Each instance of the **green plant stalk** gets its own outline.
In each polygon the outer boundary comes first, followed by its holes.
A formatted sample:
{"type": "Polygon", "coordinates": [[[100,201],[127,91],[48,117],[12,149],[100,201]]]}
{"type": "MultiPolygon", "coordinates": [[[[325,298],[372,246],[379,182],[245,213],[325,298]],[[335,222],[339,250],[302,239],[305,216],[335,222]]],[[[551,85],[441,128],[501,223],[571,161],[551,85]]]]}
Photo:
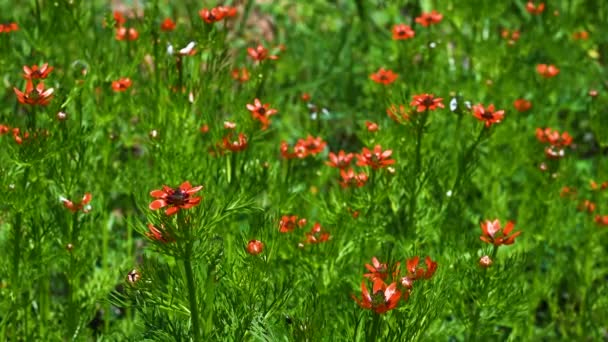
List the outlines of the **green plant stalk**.
{"type": "Polygon", "coordinates": [[[483,136],[486,131],[486,127],[484,125],[480,131],[474,143],[465,151],[461,154],[459,162],[457,171],[457,175],[452,186],[449,190],[452,192],[447,204],[446,208],[450,208],[449,207],[452,201],[456,194],[465,172],[466,164],[467,160],[469,160],[473,153],[475,149],[481,141],[483,136]]]}
{"type": "Polygon", "coordinates": [[[429,114],[428,109],[421,115],[423,115],[420,121],[417,125],[416,130],[416,144],[415,157],[414,172],[411,178],[411,183],[412,193],[410,197],[409,211],[408,220],[408,224],[412,231],[415,231],[416,225],[416,217],[415,216],[417,204],[417,199],[419,191],[419,186],[418,179],[420,175],[422,162],[422,158],[421,149],[422,147],[424,128],[429,114]]]}
{"type": "Polygon", "coordinates": [[[191,257],[192,259],[192,242],[188,241],[186,244],[185,257],[183,261],[187,279],[188,292],[190,312],[191,313],[192,335],[192,339],[196,342],[201,341],[201,335],[200,322],[198,308],[198,304],[196,292],[196,288],[191,257]]]}
{"type": "MultiPolygon", "coordinates": [[[[70,256],[70,261],[67,278],[68,278],[68,315],[67,319],[68,339],[72,339],[76,331],[79,319],[76,305],[74,298],[77,278],[75,275],[75,259],[73,250],[69,250],[70,256]]],[[[74,244],[74,240],[79,228],[78,213],[73,213],[72,228],[70,232],[69,241],[73,248],[79,248],[74,244]]]]}

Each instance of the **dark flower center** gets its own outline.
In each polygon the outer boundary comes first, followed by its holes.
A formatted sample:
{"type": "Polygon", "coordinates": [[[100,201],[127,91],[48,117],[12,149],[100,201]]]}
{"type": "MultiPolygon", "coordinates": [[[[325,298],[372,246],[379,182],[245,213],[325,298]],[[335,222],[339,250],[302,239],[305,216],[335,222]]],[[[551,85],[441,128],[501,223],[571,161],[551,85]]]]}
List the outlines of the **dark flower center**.
{"type": "Polygon", "coordinates": [[[178,205],[185,204],[187,201],[188,197],[189,197],[187,193],[182,191],[180,188],[176,188],[172,194],[168,196],[167,201],[169,203],[174,205],[178,205]]]}
{"type": "Polygon", "coordinates": [[[482,115],[483,118],[488,120],[493,119],[493,113],[489,112],[484,112],[482,115]]]}
{"type": "Polygon", "coordinates": [[[434,104],[434,100],[430,97],[425,97],[422,102],[423,105],[427,107],[429,107],[433,105],[434,104]]]}

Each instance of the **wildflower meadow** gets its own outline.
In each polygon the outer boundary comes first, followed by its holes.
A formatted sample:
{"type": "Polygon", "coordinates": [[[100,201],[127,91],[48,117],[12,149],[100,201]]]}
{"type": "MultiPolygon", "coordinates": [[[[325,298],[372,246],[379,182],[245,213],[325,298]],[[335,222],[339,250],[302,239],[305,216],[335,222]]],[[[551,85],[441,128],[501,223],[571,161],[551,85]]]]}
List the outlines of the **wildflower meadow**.
{"type": "Polygon", "coordinates": [[[220,2],[201,0],[9,0],[0,2],[0,193],[0,341],[608,341],[608,0],[503,1],[443,0],[398,1],[378,0],[240,0],[220,2]]]}

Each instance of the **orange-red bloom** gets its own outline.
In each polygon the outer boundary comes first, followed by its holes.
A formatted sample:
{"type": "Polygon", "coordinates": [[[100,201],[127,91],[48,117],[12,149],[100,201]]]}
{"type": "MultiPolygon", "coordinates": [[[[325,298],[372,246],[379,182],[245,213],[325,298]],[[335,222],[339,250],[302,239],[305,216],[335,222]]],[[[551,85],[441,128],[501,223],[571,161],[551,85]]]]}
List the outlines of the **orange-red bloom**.
{"type": "Polygon", "coordinates": [[[379,129],[379,125],[376,123],[369,121],[365,121],[366,129],[367,127],[368,132],[377,132],[379,129]]]}
{"type": "Polygon", "coordinates": [[[328,156],[329,160],[326,164],[327,165],[331,167],[342,169],[344,169],[350,165],[352,158],[353,160],[354,154],[352,153],[345,153],[345,150],[341,150],[336,154],[330,151],[328,156]]]}
{"type": "Polygon", "coordinates": [[[542,2],[537,5],[533,2],[532,1],[528,1],[526,5],[526,10],[530,13],[534,15],[538,15],[542,13],[543,12],[545,8],[545,4],[542,2]]]}
{"type": "Polygon", "coordinates": [[[544,128],[546,129],[536,128],[536,137],[539,142],[543,143],[547,143],[552,146],[560,148],[565,147],[571,145],[572,141],[572,137],[568,132],[564,132],[560,134],[560,132],[551,128],[544,128]]]}
{"type": "Polygon", "coordinates": [[[238,133],[238,140],[232,140],[232,134],[231,132],[228,136],[224,137],[222,141],[224,149],[229,150],[233,152],[239,152],[245,150],[248,146],[248,140],[246,135],[242,133],[238,133]]]}
{"type": "Polygon", "coordinates": [[[26,87],[24,92],[22,92],[16,88],[13,88],[18,100],[21,104],[38,105],[44,106],[48,105],[53,96],[54,89],[52,88],[45,89],[43,82],[38,83],[35,89],[32,82],[33,81],[28,79],[26,82],[26,87]]]}
{"type": "Polygon", "coordinates": [[[263,106],[259,99],[254,99],[254,104],[247,104],[246,107],[251,113],[254,119],[259,120],[262,124],[262,130],[266,130],[270,123],[269,117],[279,112],[275,109],[271,109],[269,104],[264,104],[263,106]]]}
{"type": "Polygon", "coordinates": [[[132,82],[130,78],[120,78],[119,80],[115,81],[113,81],[111,86],[114,91],[117,92],[121,92],[125,91],[132,86],[132,82]]]}
{"type": "Polygon", "coordinates": [[[307,221],[305,218],[302,218],[298,219],[298,216],[294,215],[288,216],[290,215],[283,215],[279,223],[279,232],[283,233],[287,233],[293,231],[296,227],[300,227],[301,228],[306,225],[307,221]]]}
{"type": "Polygon", "coordinates": [[[368,278],[372,281],[377,279],[381,279],[386,280],[390,272],[388,267],[386,263],[382,263],[374,256],[372,260],[371,266],[370,264],[365,264],[365,268],[371,273],[364,274],[364,277],[368,278]]]}
{"type": "Polygon", "coordinates": [[[160,27],[162,31],[168,32],[172,31],[176,28],[176,24],[171,18],[167,18],[162,22],[160,27]]]}
{"type": "Polygon", "coordinates": [[[113,17],[115,22],[115,27],[117,27],[117,28],[122,26],[126,23],[126,19],[122,13],[123,12],[118,11],[114,11],[113,13],[113,17]]]}
{"type": "Polygon", "coordinates": [[[175,239],[170,236],[162,229],[157,228],[153,225],[150,223],[148,223],[148,230],[149,230],[146,234],[146,236],[152,240],[157,241],[163,243],[170,243],[175,241],[175,239]]]}
{"type": "Polygon", "coordinates": [[[485,127],[489,127],[493,124],[501,122],[504,116],[504,110],[495,111],[495,106],[491,103],[486,109],[482,104],[478,104],[473,106],[473,115],[479,120],[485,122],[485,127]]]}
{"type": "Polygon", "coordinates": [[[509,45],[513,45],[520,37],[520,32],[517,30],[509,31],[508,29],[504,29],[501,31],[501,35],[503,38],[508,40],[509,45]]]}
{"type": "Polygon", "coordinates": [[[81,201],[79,202],[73,202],[63,197],[60,197],[60,200],[63,204],[65,208],[69,209],[72,213],[77,213],[75,212],[82,211],[83,213],[87,213],[91,210],[91,206],[89,204],[92,198],[92,197],[91,193],[85,193],[81,201]]]}
{"type": "Polygon", "coordinates": [[[538,64],[536,68],[537,71],[542,77],[549,78],[553,77],[559,74],[560,71],[556,66],[552,65],[542,64],[538,64]]]}
{"type": "Polygon", "coordinates": [[[431,278],[434,274],[437,268],[437,262],[432,261],[432,260],[428,255],[425,259],[426,269],[418,264],[420,259],[417,255],[416,257],[406,260],[407,276],[411,281],[422,279],[427,279],[431,278]]]}
{"type": "Polygon", "coordinates": [[[211,24],[218,21],[222,20],[225,16],[225,12],[221,10],[222,9],[217,7],[215,8],[210,9],[212,10],[206,9],[206,8],[199,11],[199,15],[206,23],[211,24]]]}
{"type": "Polygon", "coordinates": [[[445,108],[442,102],[443,98],[434,98],[434,94],[422,94],[420,95],[414,95],[413,99],[410,104],[411,106],[416,107],[417,112],[422,112],[431,110],[435,110],[439,107],[440,108],[445,108]]]}
{"type": "Polygon", "coordinates": [[[429,13],[423,13],[418,17],[414,21],[424,27],[427,27],[434,24],[441,22],[443,15],[436,11],[437,10],[433,10],[429,13]]]}
{"type": "Polygon", "coordinates": [[[388,85],[394,82],[398,77],[397,73],[396,75],[392,70],[385,70],[384,68],[380,68],[377,72],[370,75],[370,79],[377,83],[388,85]]]}
{"type": "Polygon", "coordinates": [[[583,30],[583,31],[578,32],[574,32],[572,35],[573,39],[576,40],[587,40],[589,36],[588,32],[583,30]]]}
{"type": "Polygon", "coordinates": [[[396,307],[401,297],[401,291],[397,290],[397,283],[394,282],[387,286],[382,279],[375,279],[373,282],[372,293],[370,294],[365,284],[366,280],[363,280],[361,285],[362,295],[362,299],[360,300],[353,295],[352,296],[359,306],[365,309],[370,309],[379,314],[381,314],[393,309],[396,307]]]}
{"type": "Polygon", "coordinates": [[[23,67],[24,75],[25,80],[45,79],[54,68],[51,66],[49,67],[47,62],[40,67],[37,66],[39,65],[34,65],[30,67],[26,66],[23,67]]]}
{"type": "Polygon", "coordinates": [[[413,38],[415,36],[415,32],[410,26],[403,24],[397,24],[393,26],[392,31],[392,36],[394,40],[405,40],[413,38]]]}
{"type": "Polygon", "coordinates": [[[247,253],[248,253],[252,255],[257,255],[263,252],[264,246],[264,245],[261,241],[257,240],[250,240],[247,245],[247,249],[246,247],[247,253]]]}
{"type": "Polygon", "coordinates": [[[150,192],[151,197],[158,198],[150,203],[149,207],[151,210],[155,210],[168,207],[165,211],[165,215],[172,215],[176,213],[181,209],[189,209],[199,204],[201,200],[201,197],[192,197],[193,194],[201,190],[203,186],[192,187],[188,181],[184,181],[178,188],[171,188],[163,184],[163,190],[154,190],[150,192]]]}
{"type": "Polygon", "coordinates": [[[608,215],[596,215],[594,219],[595,223],[600,226],[607,227],[608,227],[608,215]]]}
{"type": "Polygon", "coordinates": [[[307,157],[310,155],[315,155],[321,153],[324,149],[327,143],[320,137],[315,138],[310,135],[308,135],[306,139],[299,139],[294,147],[294,151],[297,157],[302,159],[307,157]]]}
{"type": "Polygon", "coordinates": [[[520,112],[525,112],[530,110],[532,106],[532,103],[529,101],[525,99],[520,99],[522,98],[515,100],[513,104],[516,110],[520,112]]]}
{"type": "Polygon", "coordinates": [[[240,69],[239,68],[235,68],[231,71],[231,75],[233,79],[242,83],[246,82],[250,79],[250,75],[249,72],[246,67],[244,67],[240,69]]]}
{"type": "Polygon", "coordinates": [[[323,229],[319,223],[315,223],[311,230],[311,231],[306,233],[306,242],[310,244],[317,244],[319,243],[328,241],[330,237],[329,233],[323,229]]]}
{"type": "Polygon", "coordinates": [[[395,160],[391,159],[390,158],[392,154],[392,150],[388,150],[382,151],[381,145],[376,145],[372,151],[365,147],[363,148],[361,153],[357,155],[358,162],[357,163],[358,166],[369,166],[375,169],[382,168],[386,167],[395,163],[395,160]]]}
{"type": "Polygon", "coordinates": [[[134,28],[129,28],[121,26],[116,29],[116,34],[115,36],[116,40],[121,41],[126,40],[133,41],[138,39],[139,35],[138,31],[134,28]]]}
{"type": "Polygon", "coordinates": [[[10,33],[10,32],[19,30],[17,23],[13,22],[11,23],[0,24],[0,33],[10,33]]]}
{"type": "Polygon", "coordinates": [[[482,234],[480,238],[483,242],[494,244],[495,246],[506,245],[510,245],[514,243],[516,237],[520,235],[521,231],[516,232],[510,235],[509,235],[514,228],[514,224],[512,221],[508,221],[504,228],[502,227],[498,219],[496,219],[493,221],[487,220],[480,223],[482,234]]]}
{"type": "Polygon", "coordinates": [[[367,174],[363,172],[356,174],[353,169],[340,169],[340,175],[342,179],[339,184],[344,188],[351,187],[360,187],[364,186],[368,179],[367,174]]]}
{"type": "Polygon", "coordinates": [[[248,55],[255,61],[261,62],[267,59],[273,60],[277,60],[279,57],[275,55],[270,55],[268,54],[268,50],[261,45],[259,45],[255,48],[248,48],[247,51],[248,55]]]}
{"type": "Polygon", "coordinates": [[[402,119],[406,121],[410,121],[410,111],[406,109],[407,108],[403,105],[399,105],[399,108],[395,105],[391,105],[386,111],[388,116],[394,121],[398,123],[400,123],[402,119]]]}

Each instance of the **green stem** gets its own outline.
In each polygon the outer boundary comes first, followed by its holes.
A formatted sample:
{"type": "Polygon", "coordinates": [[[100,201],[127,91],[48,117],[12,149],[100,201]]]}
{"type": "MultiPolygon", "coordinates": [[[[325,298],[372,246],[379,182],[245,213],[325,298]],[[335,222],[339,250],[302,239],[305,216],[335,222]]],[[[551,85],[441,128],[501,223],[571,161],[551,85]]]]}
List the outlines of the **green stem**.
{"type": "Polygon", "coordinates": [[[416,227],[415,216],[417,204],[417,198],[419,191],[419,185],[418,179],[420,175],[422,164],[422,156],[421,151],[423,140],[423,135],[425,126],[428,116],[428,110],[423,113],[421,118],[420,118],[416,128],[416,143],[415,158],[414,171],[411,180],[412,184],[411,185],[412,192],[410,198],[408,223],[410,228],[414,231],[416,227]]]}
{"type": "Polygon", "coordinates": [[[192,255],[192,242],[188,241],[186,245],[186,253],[185,257],[183,261],[187,279],[188,292],[189,296],[189,303],[191,316],[192,330],[192,337],[194,342],[201,341],[201,334],[199,317],[197,296],[196,293],[196,288],[191,259],[192,255]]]}

